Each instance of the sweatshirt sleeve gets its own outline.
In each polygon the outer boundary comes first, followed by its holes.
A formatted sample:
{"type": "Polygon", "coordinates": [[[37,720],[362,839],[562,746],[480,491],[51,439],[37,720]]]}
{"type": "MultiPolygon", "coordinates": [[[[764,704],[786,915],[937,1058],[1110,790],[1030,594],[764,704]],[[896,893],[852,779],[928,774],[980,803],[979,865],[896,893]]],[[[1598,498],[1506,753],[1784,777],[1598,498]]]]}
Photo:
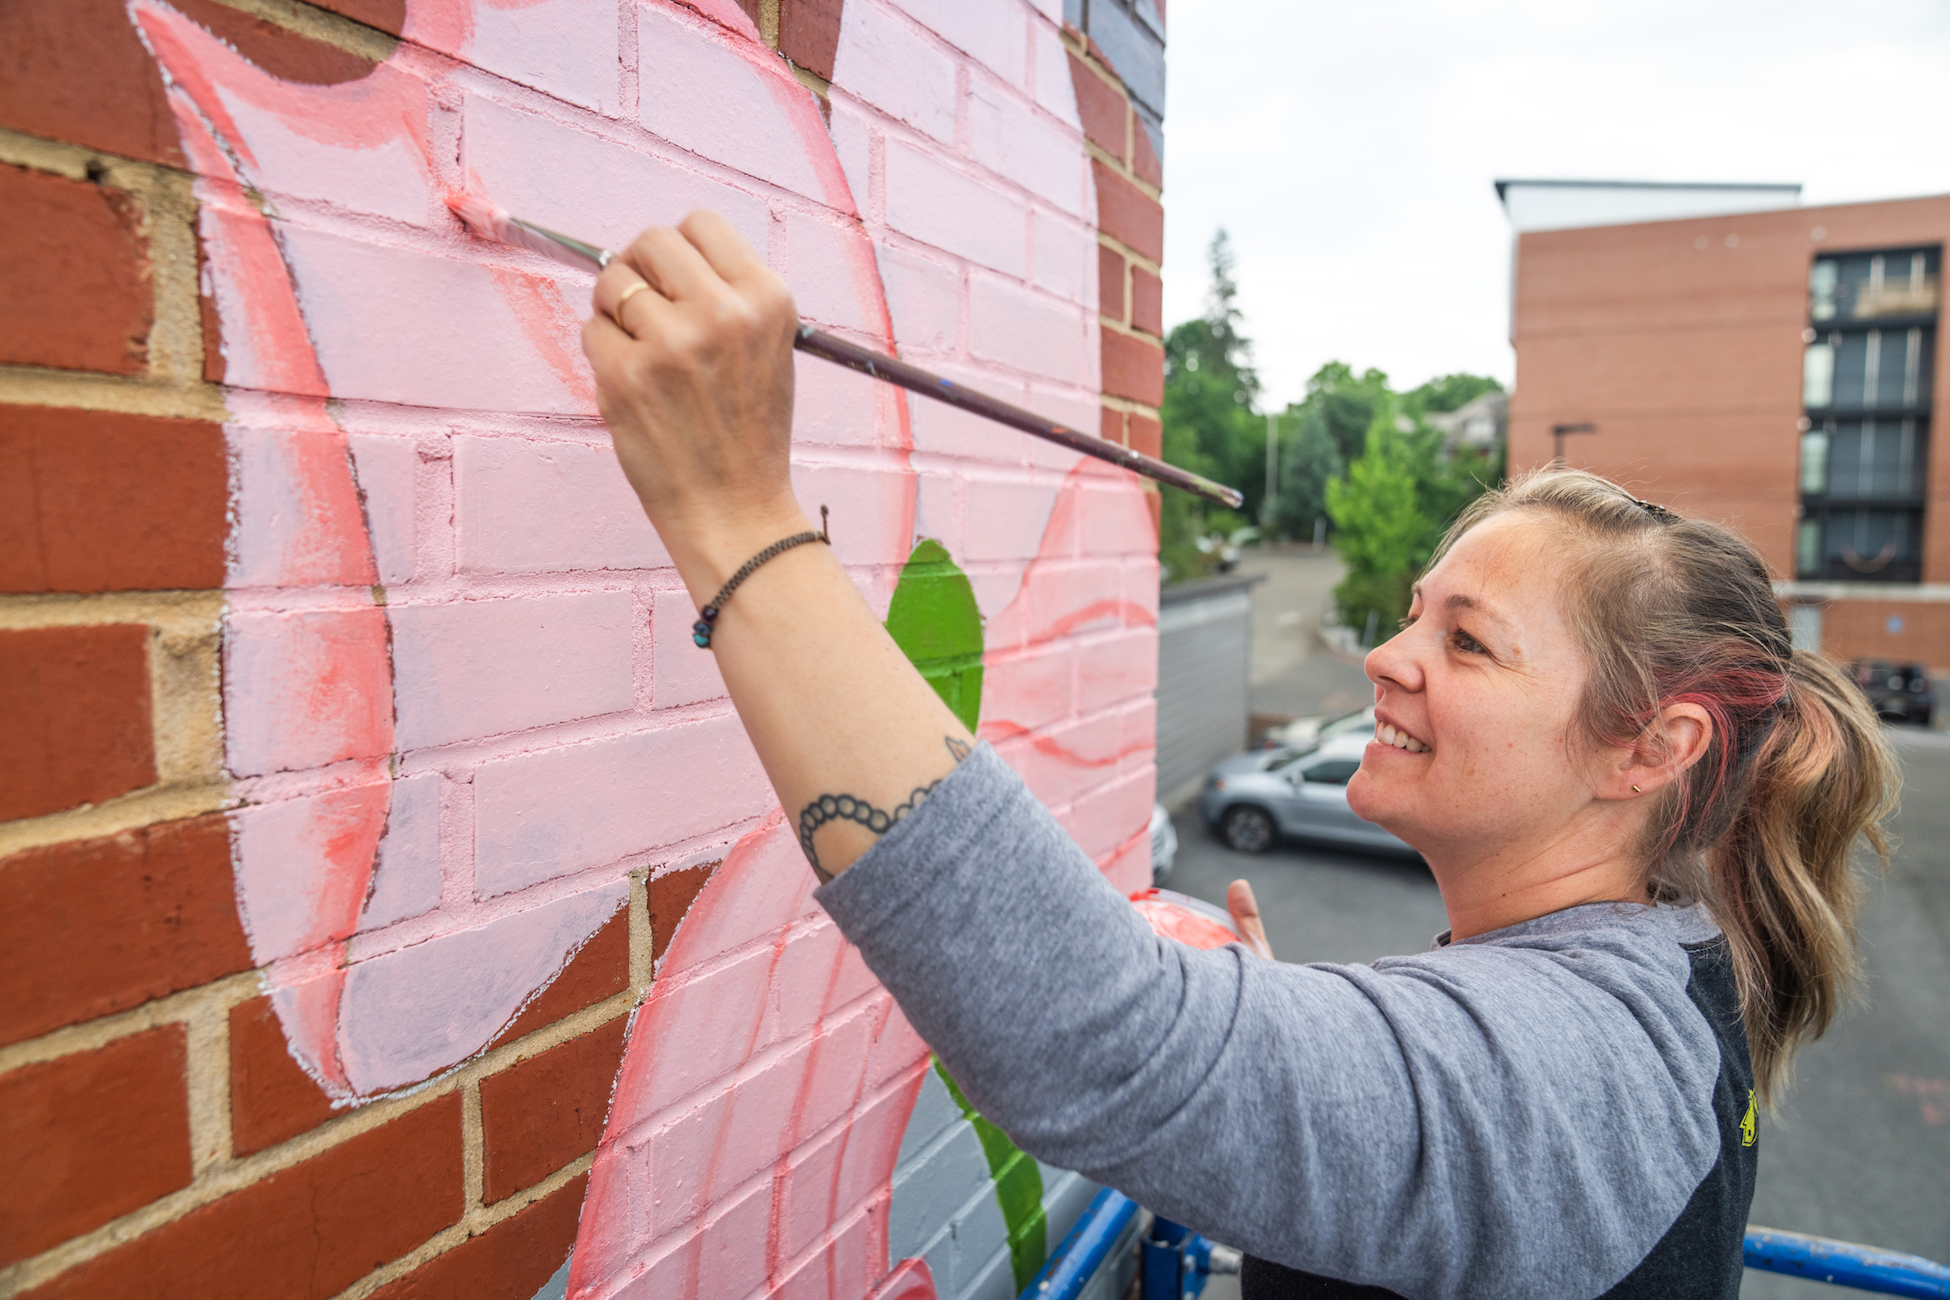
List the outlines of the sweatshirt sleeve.
{"type": "Polygon", "coordinates": [[[1257,959],[1237,945],[1205,952],[1156,936],[992,750],[979,746],[925,802],[816,896],[978,1108],[1030,1154],[1117,1188],[1152,1209],[1270,1261],[1416,1296],[1598,1295],[1625,1276],[1667,1230],[1719,1153],[1712,1099],[1719,1052],[1710,1027],[1685,995],[1685,954],[1649,952],[1628,933],[1542,947],[1462,946],[1370,966],[1293,965],[1257,959]]]}

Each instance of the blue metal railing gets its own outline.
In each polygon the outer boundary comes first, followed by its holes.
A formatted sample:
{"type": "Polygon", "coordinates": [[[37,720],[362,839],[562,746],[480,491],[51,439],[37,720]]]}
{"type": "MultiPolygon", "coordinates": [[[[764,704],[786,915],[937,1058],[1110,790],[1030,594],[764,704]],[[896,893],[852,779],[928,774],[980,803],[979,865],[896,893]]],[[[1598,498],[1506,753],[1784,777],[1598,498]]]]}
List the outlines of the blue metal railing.
{"type": "Polygon", "coordinates": [[[1745,1239],[1744,1258],[1747,1267],[1875,1293],[1913,1297],[1950,1297],[1950,1268],[1920,1257],[1862,1245],[1750,1226],[1745,1239]]]}
{"type": "MultiPolygon", "coordinates": [[[[1873,1293],[1911,1297],[1950,1297],[1950,1267],[1913,1255],[1766,1228],[1749,1227],[1744,1244],[1745,1267],[1873,1293]]],[[[1140,1210],[1135,1202],[1109,1189],[1101,1190],[1021,1296],[1021,1300],[1077,1300],[1140,1210]]],[[[1236,1256],[1183,1226],[1156,1218],[1142,1245],[1143,1300],[1191,1300],[1202,1292],[1210,1273],[1237,1271],[1236,1256]]]]}
{"type": "Polygon", "coordinates": [[[1021,1300],[1075,1300],[1105,1262],[1112,1249],[1139,1211],[1137,1203],[1107,1187],[1098,1192],[1070,1231],[1021,1294],[1021,1300]]]}

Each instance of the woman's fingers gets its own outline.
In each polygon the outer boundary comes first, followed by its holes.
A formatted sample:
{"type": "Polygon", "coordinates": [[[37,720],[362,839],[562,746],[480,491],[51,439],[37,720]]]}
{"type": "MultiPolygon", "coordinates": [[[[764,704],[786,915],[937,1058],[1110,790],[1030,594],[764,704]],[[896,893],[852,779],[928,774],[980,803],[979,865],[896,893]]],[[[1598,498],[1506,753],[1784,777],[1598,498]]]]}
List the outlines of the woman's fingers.
{"type": "Polygon", "coordinates": [[[761,273],[770,274],[769,269],[755,248],[720,214],[712,210],[701,209],[692,212],[680,223],[678,229],[699,252],[719,277],[729,284],[742,286],[761,273]]]}
{"type": "Polygon", "coordinates": [[[1253,890],[1248,880],[1240,879],[1232,882],[1227,890],[1227,908],[1248,949],[1257,955],[1270,960],[1273,956],[1253,890]]]}
{"type": "Polygon", "coordinates": [[[684,233],[673,227],[651,227],[644,230],[611,263],[613,268],[618,261],[635,271],[656,290],[673,303],[709,303],[722,300],[730,291],[727,284],[684,233]]]}

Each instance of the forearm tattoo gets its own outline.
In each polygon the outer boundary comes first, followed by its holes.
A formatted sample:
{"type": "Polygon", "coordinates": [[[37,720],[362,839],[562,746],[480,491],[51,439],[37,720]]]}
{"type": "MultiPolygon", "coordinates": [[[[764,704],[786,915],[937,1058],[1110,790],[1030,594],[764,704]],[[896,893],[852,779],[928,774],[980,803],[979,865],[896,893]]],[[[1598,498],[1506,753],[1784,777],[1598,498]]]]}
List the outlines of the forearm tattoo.
{"type": "MultiPolygon", "coordinates": [[[[915,788],[906,801],[889,810],[883,810],[854,795],[841,793],[823,794],[805,807],[799,815],[799,840],[804,854],[823,884],[834,877],[821,864],[814,842],[815,833],[830,821],[849,820],[865,827],[876,835],[881,835],[919,806],[947,778],[941,778],[924,787],[915,788]]],[[[971,752],[967,743],[950,735],[944,738],[948,750],[958,763],[971,752]]]]}

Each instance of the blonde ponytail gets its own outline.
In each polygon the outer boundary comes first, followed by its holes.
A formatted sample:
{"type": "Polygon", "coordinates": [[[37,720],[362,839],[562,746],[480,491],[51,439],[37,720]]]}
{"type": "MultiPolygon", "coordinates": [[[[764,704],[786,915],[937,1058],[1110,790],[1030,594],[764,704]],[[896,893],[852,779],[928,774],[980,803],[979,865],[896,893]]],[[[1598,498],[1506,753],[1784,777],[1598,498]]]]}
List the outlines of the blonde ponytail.
{"type": "Polygon", "coordinates": [[[1761,1093],[1771,1095],[1796,1048],[1826,1031],[1857,971],[1854,920],[1862,891],[1851,859],[1855,840],[1864,838],[1886,865],[1889,844],[1880,823],[1893,806],[1899,777],[1878,720],[1859,691],[1828,662],[1805,651],[1792,651],[1782,714],[1758,745],[1748,795],[1725,836],[1707,852],[1708,905],[1728,936],[1742,993],[1743,1012],[1761,1093]]]}

